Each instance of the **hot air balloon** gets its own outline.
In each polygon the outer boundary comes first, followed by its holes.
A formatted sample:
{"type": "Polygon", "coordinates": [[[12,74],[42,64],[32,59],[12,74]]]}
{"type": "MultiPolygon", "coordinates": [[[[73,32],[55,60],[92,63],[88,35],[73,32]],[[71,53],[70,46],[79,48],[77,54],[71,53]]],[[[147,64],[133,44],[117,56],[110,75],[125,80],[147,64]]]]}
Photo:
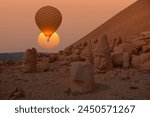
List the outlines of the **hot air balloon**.
{"type": "Polygon", "coordinates": [[[47,40],[48,42],[50,38],[56,30],[57,30],[60,25],[62,21],[62,16],[61,12],[57,9],[51,6],[47,6],[40,8],[37,12],[35,16],[35,20],[37,25],[39,28],[44,34],[47,38],[47,40]]]}

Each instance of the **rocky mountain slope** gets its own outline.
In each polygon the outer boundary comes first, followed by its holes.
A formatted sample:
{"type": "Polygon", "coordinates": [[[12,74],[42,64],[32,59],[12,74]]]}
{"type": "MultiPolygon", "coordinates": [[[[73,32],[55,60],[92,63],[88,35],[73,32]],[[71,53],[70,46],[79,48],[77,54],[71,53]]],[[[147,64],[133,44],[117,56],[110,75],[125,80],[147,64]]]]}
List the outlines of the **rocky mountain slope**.
{"type": "Polygon", "coordinates": [[[105,23],[103,24],[93,31],[85,36],[81,39],[72,45],[76,45],[87,40],[94,40],[99,36],[105,34],[107,34],[110,41],[111,40],[115,38],[122,37],[123,39],[127,39],[129,37],[139,33],[142,32],[150,30],[150,0],[138,0],[138,1],[128,7],[113,17],[105,23]]]}

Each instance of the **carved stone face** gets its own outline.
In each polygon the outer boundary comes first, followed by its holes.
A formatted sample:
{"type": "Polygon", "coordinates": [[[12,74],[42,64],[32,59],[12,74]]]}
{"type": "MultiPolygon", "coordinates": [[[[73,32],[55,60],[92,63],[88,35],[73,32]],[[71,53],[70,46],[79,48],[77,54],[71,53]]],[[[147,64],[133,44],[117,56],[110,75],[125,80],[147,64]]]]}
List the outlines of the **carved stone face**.
{"type": "Polygon", "coordinates": [[[101,70],[105,69],[106,66],[107,68],[107,63],[109,63],[109,56],[108,58],[107,54],[102,54],[104,53],[98,54],[100,53],[95,52],[94,57],[94,65],[97,69],[101,70]]]}
{"type": "Polygon", "coordinates": [[[94,66],[97,67],[99,66],[100,61],[100,57],[97,55],[95,55],[94,58],[94,66]]]}

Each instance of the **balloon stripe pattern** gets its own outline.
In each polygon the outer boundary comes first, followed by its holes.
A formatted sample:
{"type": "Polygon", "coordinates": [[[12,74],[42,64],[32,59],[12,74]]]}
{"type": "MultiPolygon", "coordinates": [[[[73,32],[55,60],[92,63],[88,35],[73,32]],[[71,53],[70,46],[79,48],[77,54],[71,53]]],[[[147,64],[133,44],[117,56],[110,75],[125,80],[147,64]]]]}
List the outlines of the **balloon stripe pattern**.
{"type": "Polygon", "coordinates": [[[40,8],[37,12],[35,16],[35,20],[37,25],[42,32],[43,32],[45,36],[50,38],[55,31],[57,30],[60,25],[62,21],[62,16],[61,12],[57,9],[51,6],[47,6],[40,8]]]}

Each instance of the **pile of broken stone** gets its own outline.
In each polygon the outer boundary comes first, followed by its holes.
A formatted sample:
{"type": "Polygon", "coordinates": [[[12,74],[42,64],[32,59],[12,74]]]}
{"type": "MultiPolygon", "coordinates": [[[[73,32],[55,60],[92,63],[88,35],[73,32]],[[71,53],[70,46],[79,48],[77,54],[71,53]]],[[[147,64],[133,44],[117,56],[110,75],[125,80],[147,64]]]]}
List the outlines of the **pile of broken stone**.
{"type": "Polygon", "coordinates": [[[124,42],[120,39],[114,39],[111,44],[112,56],[112,62],[114,66],[117,66],[126,68],[130,67],[137,68],[143,70],[150,70],[150,32],[144,32],[137,35],[131,40],[133,41],[128,42],[124,42]]]}
{"type": "Polygon", "coordinates": [[[142,70],[150,70],[150,32],[143,32],[139,34],[131,38],[135,38],[128,41],[122,41],[126,39],[119,38],[116,38],[110,41],[110,44],[108,44],[108,40],[106,35],[99,37],[96,39],[92,41],[88,40],[85,42],[83,42],[74,46],[71,46],[66,49],[63,51],[63,55],[59,56],[61,57],[61,60],[65,60],[66,64],[69,64],[73,62],[80,61],[84,61],[89,62],[94,65],[95,69],[99,72],[106,72],[113,68],[114,67],[120,67],[127,68],[131,67],[134,68],[138,68],[142,70]]]}
{"type": "MultiPolygon", "coordinates": [[[[32,73],[37,72],[37,66],[38,62],[47,60],[46,61],[46,65],[58,62],[63,66],[71,66],[70,81],[70,87],[69,91],[74,92],[82,93],[86,93],[94,91],[96,87],[95,86],[94,73],[105,73],[113,69],[113,67],[130,68],[137,68],[143,70],[150,70],[150,32],[143,32],[131,38],[128,42],[127,39],[117,38],[110,41],[110,43],[109,43],[107,35],[104,35],[91,40],[86,40],[85,42],[81,42],[77,44],[75,44],[56,54],[52,54],[44,56],[40,55],[39,57],[35,48],[29,49],[27,49],[24,55],[23,60],[23,66],[24,72],[28,73],[32,73]]],[[[9,64],[13,64],[10,60],[6,63],[9,64]]],[[[49,67],[46,67],[45,71],[47,71],[49,67]]]]}
{"type": "Polygon", "coordinates": [[[112,40],[109,46],[108,38],[107,40],[107,35],[100,37],[92,42],[89,40],[85,42],[79,44],[75,46],[71,46],[65,50],[64,51],[64,60],[66,64],[68,64],[72,63],[71,72],[71,90],[77,92],[84,93],[92,91],[95,89],[94,78],[94,72],[99,73],[105,73],[113,69],[113,67],[128,68],[135,68],[137,69],[149,71],[150,69],[150,32],[144,32],[137,35],[133,37],[135,38],[131,40],[133,41],[122,41],[126,39],[119,38],[121,37],[112,40]]]}

